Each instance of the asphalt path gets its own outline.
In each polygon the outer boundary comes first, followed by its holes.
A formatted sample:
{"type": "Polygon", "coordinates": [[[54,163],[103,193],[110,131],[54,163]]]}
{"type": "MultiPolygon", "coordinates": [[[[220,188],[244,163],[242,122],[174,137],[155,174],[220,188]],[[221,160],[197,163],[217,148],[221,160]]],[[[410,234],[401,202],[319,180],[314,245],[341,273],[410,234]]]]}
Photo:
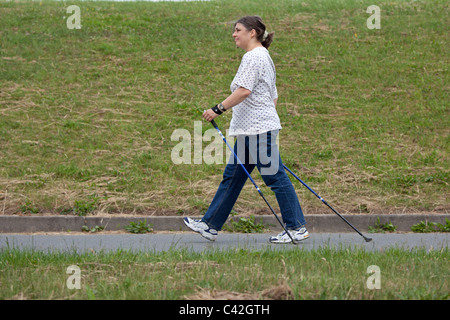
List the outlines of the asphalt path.
{"type": "Polygon", "coordinates": [[[412,233],[368,234],[374,241],[366,243],[360,235],[353,233],[315,233],[309,238],[296,245],[288,244],[271,244],[268,240],[271,234],[251,234],[221,233],[215,242],[211,242],[192,232],[163,232],[161,233],[137,234],[120,233],[72,234],[67,233],[49,234],[0,234],[0,249],[34,250],[49,252],[105,252],[119,250],[157,252],[167,251],[173,249],[183,249],[201,252],[207,250],[220,250],[237,249],[260,250],[268,249],[281,250],[291,249],[302,250],[313,250],[321,248],[333,248],[354,249],[361,248],[367,250],[384,250],[390,248],[400,248],[405,249],[424,248],[428,250],[439,250],[443,248],[448,248],[449,237],[448,233],[430,233],[424,234],[412,233]]]}

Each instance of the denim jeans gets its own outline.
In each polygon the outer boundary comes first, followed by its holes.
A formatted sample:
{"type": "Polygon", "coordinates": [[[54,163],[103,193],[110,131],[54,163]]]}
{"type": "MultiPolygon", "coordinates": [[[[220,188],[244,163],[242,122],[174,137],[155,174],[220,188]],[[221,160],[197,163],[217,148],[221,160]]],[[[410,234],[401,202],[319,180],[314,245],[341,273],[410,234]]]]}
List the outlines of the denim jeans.
{"type": "MultiPolygon", "coordinates": [[[[257,135],[249,136],[237,136],[234,151],[244,165],[247,171],[251,173],[256,166],[260,172],[264,182],[275,194],[281,213],[283,221],[288,229],[296,229],[306,224],[305,219],[299,201],[292,184],[284,169],[276,142],[276,138],[278,130],[257,135]]],[[[223,178],[213,199],[207,211],[202,219],[208,226],[219,231],[226,221],[248,177],[232,153],[223,174],[223,178]]]]}

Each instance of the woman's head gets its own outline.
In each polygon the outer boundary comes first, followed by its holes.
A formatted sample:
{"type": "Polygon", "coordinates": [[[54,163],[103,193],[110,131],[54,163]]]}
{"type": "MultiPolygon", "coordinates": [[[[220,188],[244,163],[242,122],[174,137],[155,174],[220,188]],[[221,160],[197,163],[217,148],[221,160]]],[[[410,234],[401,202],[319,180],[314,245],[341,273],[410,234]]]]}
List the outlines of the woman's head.
{"type": "Polygon", "coordinates": [[[235,23],[234,28],[233,37],[235,40],[238,47],[245,49],[251,41],[257,41],[263,45],[264,47],[268,49],[273,39],[274,32],[269,33],[266,31],[266,27],[262,20],[259,16],[246,16],[241,18],[235,23]]]}

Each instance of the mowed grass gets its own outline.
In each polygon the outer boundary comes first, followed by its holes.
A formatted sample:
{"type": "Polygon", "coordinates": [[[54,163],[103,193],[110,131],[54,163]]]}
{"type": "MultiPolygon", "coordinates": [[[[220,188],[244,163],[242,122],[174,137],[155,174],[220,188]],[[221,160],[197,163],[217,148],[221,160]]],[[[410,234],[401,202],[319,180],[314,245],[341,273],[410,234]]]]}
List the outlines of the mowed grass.
{"type": "Polygon", "coordinates": [[[432,300],[449,298],[449,252],[447,248],[426,251],[421,249],[410,250],[390,249],[383,252],[370,252],[359,249],[336,249],[322,248],[314,251],[302,250],[268,250],[252,252],[242,249],[196,253],[186,250],[172,250],[162,253],[136,253],[125,251],[86,253],[66,253],[30,251],[7,249],[0,251],[0,299],[166,299],[170,300],[227,298],[242,299],[365,299],[423,299],[432,300]],[[379,289],[374,289],[374,274],[369,267],[376,265],[379,269],[379,289]],[[79,281],[75,280],[72,266],[79,267],[79,281]],[[79,284],[79,289],[67,286],[73,286],[79,284]]]}
{"type": "MultiPolygon", "coordinates": [[[[374,1],[341,0],[267,1],[229,1],[174,3],[70,2],[81,9],[81,29],[67,29],[68,3],[48,1],[37,2],[19,1],[0,3],[0,214],[32,213],[45,214],[199,214],[207,208],[221,179],[224,164],[194,164],[193,151],[191,164],[173,164],[171,157],[172,149],[180,142],[170,140],[175,129],[187,129],[194,141],[194,121],[202,121],[195,109],[206,109],[223,100],[229,93],[229,87],[244,52],[235,48],[231,36],[233,21],[246,14],[259,14],[276,35],[270,52],[277,68],[278,110],[283,128],[279,138],[283,161],[314,189],[342,212],[384,213],[405,212],[449,212],[449,152],[448,1],[377,1],[381,11],[381,29],[368,30],[366,22],[370,15],[366,10],[374,1]]],[[[251,185],[247,184],[234,209],[239,213],[268,212],[251,185]]],[[[299,184],[294,182],[305,213],[327,212],[319,201],[299,184]]],[[[276,200],[255,171],[253,175],[274,206],[276,200]]],[[[231,118],[231,112],[216,120],[225,133],[231,118]]],[[[212,127],[202,122],[202,134],[212,127]]],[[[203,140],[203,150],[211,143],[203,140]]]]}

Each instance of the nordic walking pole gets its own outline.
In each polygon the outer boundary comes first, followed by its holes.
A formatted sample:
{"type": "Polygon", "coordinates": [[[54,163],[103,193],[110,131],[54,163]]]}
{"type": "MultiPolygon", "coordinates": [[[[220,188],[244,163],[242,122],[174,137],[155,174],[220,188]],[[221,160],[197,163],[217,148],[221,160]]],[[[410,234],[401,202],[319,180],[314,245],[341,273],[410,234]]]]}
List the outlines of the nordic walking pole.
{"type": "Polygon", "coordinates": [[[218,127],[214,120],[212,120],[211,123],[218,132],[227,146],[233,154],[235,158],[241,166],[253,184],[260,195],[264,200],[267,205],[279,223],[283,228],[286,233],[287,233],[293,244],[297,244],[294,240],[293,238],[275,212],[269,203],[266,199],[262,192],[253,179],[245,167],[236,154],[233,149],[228,143],[226,139],[218,127]]]}
{"type": "Polygon", "coordinates": [[[284,168],[300,182],[310,191],[328,207],[336,214],[345,222],[355,231],[361,236],[363,237],[366,242],[368,242],[372,241],[372,238],[369,238],[365,236],[348,221],[331,206],[320,196],[305,183],[288,168],[283,164],[284,168]]]}

